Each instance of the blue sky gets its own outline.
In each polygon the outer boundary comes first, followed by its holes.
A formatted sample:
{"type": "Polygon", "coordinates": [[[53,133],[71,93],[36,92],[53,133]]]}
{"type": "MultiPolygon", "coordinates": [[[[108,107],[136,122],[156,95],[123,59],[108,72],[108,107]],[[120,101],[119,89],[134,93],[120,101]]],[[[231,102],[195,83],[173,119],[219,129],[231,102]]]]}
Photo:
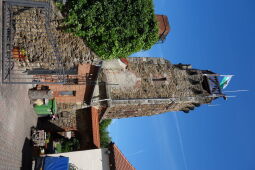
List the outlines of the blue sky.
{"type": "Polygon", "coordinates": [[[255,4],[255,0],[154,0],[156,14],[164,14],[168,16],[172,29],[165,42],[166,43],[154,45],[151,50],[136,54],[136,56],[142,56],[163,57],[169,60],[173,63],[183,63],[192,64],[194,68],[205,69],[209,69],[220,74],[235,74],[227,90],[246,89],[250,92],[228,94],[239,96],[236,98],[232,98],[227,101],[221,99],[214,101],[215,107],[205,105],[188,114],[179,112],[173,113],[167,113],[155,116],[114,120],[109,130],[114,142],[117,144],[128,159],[138,170],[255,170],[255,112],[253,108],[255,94],[254,90],[255,76],[255,4]]]}

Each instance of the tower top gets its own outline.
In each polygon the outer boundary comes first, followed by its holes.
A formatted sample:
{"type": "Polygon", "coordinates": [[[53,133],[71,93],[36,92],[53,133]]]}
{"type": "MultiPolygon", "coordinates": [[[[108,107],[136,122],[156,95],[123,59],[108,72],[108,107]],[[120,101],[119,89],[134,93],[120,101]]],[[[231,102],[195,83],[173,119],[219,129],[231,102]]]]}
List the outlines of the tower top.
{"type": "Polygon", "coordinates": [[[164,42],[164,41],[169,33],[170,31],[170,25],[168,19],[169,18],[165,15],[163,15],[157,14],[156,17],[157,23],[158,21],[159,31],[159,42],[164,42]]]}

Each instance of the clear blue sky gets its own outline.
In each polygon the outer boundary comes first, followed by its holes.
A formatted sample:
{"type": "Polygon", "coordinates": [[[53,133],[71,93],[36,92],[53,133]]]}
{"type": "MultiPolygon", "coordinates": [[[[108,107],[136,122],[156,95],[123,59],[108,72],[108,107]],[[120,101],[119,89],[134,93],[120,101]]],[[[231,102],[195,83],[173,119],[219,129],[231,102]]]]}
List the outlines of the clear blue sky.
{"type": "Polygon", "coordinates": [[[167,113],[150,117],[143,117],[114,120],[109,129],[114,142],[117,144],[128,159],[138,170],[255,170],[255,112],[253,107],[255,94],[254,90],[255,76],[255,0],[154,0],[156,13],[168,15],[172,29],[164,44],[156,45],[150,50],[136,55],[143,56],[163,57],[170,60],[173,63],[183,63],[192,64],[194,68],[204,69],[208,69],[221,74],[234,74],[235,76],[226,90],[247,89],[250,91],[231,95],[238,95],[237,99],[232,97],[229,101],[219,100],[214,101],[215,107],[203,106],[188,114],[179,112],[173,113],[167,113]]]}

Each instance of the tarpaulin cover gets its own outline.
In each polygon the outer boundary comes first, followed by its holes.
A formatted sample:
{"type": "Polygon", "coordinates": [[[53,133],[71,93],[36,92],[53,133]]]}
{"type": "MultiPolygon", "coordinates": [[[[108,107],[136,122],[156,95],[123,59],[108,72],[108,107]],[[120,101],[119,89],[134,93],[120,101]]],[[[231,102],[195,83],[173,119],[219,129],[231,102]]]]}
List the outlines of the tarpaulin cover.
{"type": "Polygon", "coordinates": [[[69,166],[69,158],[67,157],[45,157],[43,168],[43,170],[68,170],[69,166]]]}

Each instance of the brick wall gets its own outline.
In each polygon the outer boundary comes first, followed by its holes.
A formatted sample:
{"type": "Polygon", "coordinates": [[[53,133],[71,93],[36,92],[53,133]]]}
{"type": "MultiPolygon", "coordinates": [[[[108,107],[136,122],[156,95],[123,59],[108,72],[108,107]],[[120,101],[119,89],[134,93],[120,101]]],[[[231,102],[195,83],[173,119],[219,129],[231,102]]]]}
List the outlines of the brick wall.
{"type": "Polygon", "coordinates": [[[158,22],[159,30],[159,36],[162,37],[162,38],[167,36],[170,31],[170,27],[168,19],[168,17],[164,15],[156,15],[156,18],[158,22]]]}
{"type": "Polygon", "coordinates": [[[86,86],[87,85],[49,85],[49,90],[50,88],[53,92],[53,95],[58,103],[76,103],[78,104],[83,103],[84,99],[85,92],[86,86]],[[73,91],[75,92],[75,96],[63,96],[59,95],[61,94],[59,93],[63,91],[73,91]]]}
{"type": "MultiPolygon", "coordinates": [[[[77,75],[67,75],[67,80],[76,80],[78,81],[74,83],[70,82],[66,84],[46,84],[42,86],[49,86],[48,87],[49,89],[53,91],[53,95],[58,103],[66,103],[83,104],[85,99],[88,99],[91,95],[94,86],[93,81],[95,81],[95,79],[97,72],[98,67],[88,64],[79,64],[78,68],[78,72],[77,75]],[[64,95],[60,93],[62,92],[74,92],[74,94],[72,95],[64,95]]],[[[48,77],[44,76],[45,80],[48,77]]],[[[41,88],[41,86],[38,86],[38,88],[41,88]]],[[[48,76],[49,77],[51,77],[52,76],[48,76]]]]}

